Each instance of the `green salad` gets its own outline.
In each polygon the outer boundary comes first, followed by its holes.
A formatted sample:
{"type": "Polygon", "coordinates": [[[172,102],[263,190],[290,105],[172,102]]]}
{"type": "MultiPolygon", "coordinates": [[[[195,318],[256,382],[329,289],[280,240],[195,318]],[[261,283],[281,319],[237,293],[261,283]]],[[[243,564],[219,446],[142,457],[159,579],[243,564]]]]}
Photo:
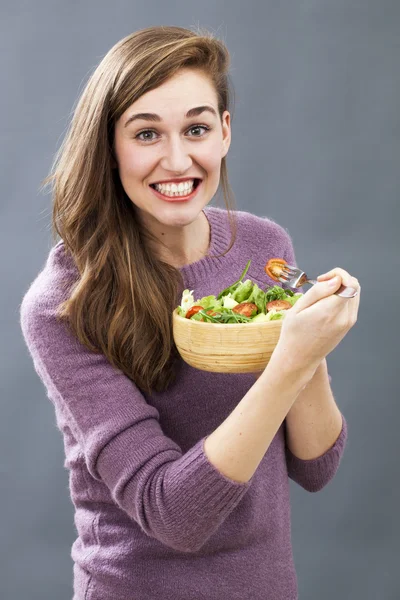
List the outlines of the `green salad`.
{"type": "Polygon", "coordinates": [[[283,319],[286,313],[303,294],[284,289],[280,285],[268,286],[263,290],[254,282],[249,279],[244,280],[251,263],[250,259],[239,279],[217,295],[211,295],[195,300],[193,294],[193,290],[185,289],[182,294],[181,303],[176,310],[180,316],[193,320],[216,323],[239,323],[269,321],[283,319]]]}

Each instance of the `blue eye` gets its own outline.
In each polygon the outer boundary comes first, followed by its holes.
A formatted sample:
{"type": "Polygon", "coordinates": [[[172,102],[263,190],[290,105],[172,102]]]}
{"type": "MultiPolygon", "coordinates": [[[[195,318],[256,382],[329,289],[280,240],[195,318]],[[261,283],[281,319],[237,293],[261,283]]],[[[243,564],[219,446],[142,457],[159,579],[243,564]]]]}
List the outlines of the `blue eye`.
{"type": "MultiPolygon", "coordinates": [[[[154,141],[155,138],[145,137],[140,137],[146,134],[154,134],[158,133],[154,130],[148,129],[142,131],[137,134],[136,133],[135,139],[137,139],[144,142],[149,142],[154,141]]],[[[191,127],[190,127],[188,131],[203,129],[205,133],[198,135],[193,135],[189,137],[202,137],[204,136],[206,132],[210,131],[210,127],[203,125],[195,125],[191,127]]]]}

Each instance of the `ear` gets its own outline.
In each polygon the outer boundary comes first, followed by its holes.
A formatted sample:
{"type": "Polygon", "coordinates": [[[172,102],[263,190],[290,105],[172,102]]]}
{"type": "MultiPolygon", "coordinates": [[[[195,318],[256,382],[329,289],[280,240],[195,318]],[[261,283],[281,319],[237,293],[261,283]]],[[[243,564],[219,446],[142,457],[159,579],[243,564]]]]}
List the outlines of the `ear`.
{"type": "Polygon", "coordinates": [[[230,114],[228,111],[224,111],[222,118],[222,135],[223,137],[221,151],[221,158],[225,157],[228,152],[230,146],[231,138],[230,114]]]}

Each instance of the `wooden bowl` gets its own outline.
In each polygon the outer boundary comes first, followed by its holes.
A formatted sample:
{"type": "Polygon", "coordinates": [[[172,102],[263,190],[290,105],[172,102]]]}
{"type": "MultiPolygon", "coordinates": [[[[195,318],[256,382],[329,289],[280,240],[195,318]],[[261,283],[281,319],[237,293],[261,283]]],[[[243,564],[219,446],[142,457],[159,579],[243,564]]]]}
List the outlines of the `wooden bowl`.
{"type": "Polygon", "coordinates": [[[184,361],[197,369],[214,372],[229,373],[239,373],[258,372],[264,370],[278,341],[282,325],[282,319],[273,321],[237,324],[223,324],[202,322],[181,317],[175,308],[173,315],[173,337],[179,353],[184,361]]]}

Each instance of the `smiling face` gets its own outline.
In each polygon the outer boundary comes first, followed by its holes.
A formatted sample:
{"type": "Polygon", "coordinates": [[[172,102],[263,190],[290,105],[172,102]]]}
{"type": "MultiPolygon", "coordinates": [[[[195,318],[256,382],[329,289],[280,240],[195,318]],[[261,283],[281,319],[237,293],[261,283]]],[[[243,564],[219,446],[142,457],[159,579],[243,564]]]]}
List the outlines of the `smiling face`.
{"type": "Polygon", "coordinates": [[[219,186],[221,161],[228,151],[230,143],[230,113],[225,111],[221,120],[218,113],[218,101],[216,92],[210,79],[204,73],[194,70],[184,69],[159,87],[144,94],[125,111],[115,124],[114,148],[120,180],[127,195],[136,206],[140,217],[154,233],[166,232],[178,237],[183,227],[188,232],[191,224],[195,223],[202,211],[215,194],[219,186]],[[155,189],[154,184],[172,180],[189,180],[181,192],[170,184],[155,189]],[[195,189],[191,190],[190,183],[195,178],[195,189]],[[131,118],[140,114],[140,118],[131,118]]]}

